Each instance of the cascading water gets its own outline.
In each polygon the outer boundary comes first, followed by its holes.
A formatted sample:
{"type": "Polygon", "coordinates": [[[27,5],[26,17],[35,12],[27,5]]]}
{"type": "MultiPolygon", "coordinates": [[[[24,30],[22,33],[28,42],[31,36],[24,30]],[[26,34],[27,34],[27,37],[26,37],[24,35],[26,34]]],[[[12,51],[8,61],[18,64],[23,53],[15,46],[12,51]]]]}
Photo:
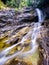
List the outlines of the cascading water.
{"type": "Polygon", "coordinates": [[[36,49],[37,51],[38,45],[36,41],[39,31],[40,33],[41,24],[44,20],[43,15],[40,9],[37,8],[36,11],[38,16],[38,20],[39,19],[37,23],[34,24],[34,29],[28,32],[29,33],[25,36],[23,38],[20,43],[18,43],[6,49],[1,52],[0,53],[0,65],[4,65],[7,60],[14,58],[18,56],[20,56],[24,57],[28,55],[28,54],[32,54],[35,53],[36,49]],[[31,41],[30,45],[31,49],[29,51],[25,52],[23,52],[23,51],[25,47],[26,46],[22,46],[21,50],[19,50],[19,51],[14,53],[14,54],[10,56],[6,56],[12,48],[20,44],[23,45],[24,41],[29,37],[26,36],[30,36],[29,35],[33,36],[31,37],[31,41]]]}

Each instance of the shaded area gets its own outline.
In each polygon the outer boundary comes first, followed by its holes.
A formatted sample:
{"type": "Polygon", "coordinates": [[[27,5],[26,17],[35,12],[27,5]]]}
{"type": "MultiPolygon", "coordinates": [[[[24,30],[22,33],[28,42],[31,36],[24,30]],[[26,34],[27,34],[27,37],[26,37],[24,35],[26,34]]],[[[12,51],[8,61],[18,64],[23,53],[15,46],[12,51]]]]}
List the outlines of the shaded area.
{"type": "Polygon", "coordinates": [[[7,0],[0,0],[5,4],[6,4],[7,0]]]}

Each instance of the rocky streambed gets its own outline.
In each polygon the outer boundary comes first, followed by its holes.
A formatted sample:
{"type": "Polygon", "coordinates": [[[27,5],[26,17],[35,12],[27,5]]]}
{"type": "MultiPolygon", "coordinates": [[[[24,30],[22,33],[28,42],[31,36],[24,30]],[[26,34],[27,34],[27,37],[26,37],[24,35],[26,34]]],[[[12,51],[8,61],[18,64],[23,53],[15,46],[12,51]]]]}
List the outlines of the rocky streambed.
{"type": "MultiPolygon", "coordinates": [[[[11,56],[12,55],[17,51],[18,52],[19,51],[24,47],[26,48],[22,51],[25,52],[26,52],[31,49],[30,45],[32,38],[31,40],[32,33],[30,33],[31,30],[32,32],[34,28],[34,24],[36,24],[37,18],[37,16],[33,9],[29,8],[25,8],[21,11],[17,12],[16,11],[12,9],[13,10],[0,10],[0,51],[1,53],[4,49],[8,49],[7,48],[12,46],[18,43],[23,43],[23,45],[19,44],[19,45],[14,47],[11,49],[10,50],[8,54],[7,55],[7,56],[11,56]],[[29,31],[29,35],[28,33],[29,31]],[[23,42],[22,40],[23,38],[23,42]]],[[[43,24],[42,22],[42,25],[40,29],[40,32],[37,37],[36,41],[38,45],[38,48],[34,54],[30,55],[27,55],[29,56],[22,58],[24,57],[20,57],[20,55],[8,60],[4,65],[41,65],[39,64],[44,65],[49,65],[49,20],[45,20],[43,24]]],[[[0,52],[0,58],[1,58],[5,55],[2,56],[0,52]]],[[[8,52],[3,53],[5,54],[8,52]]]]}

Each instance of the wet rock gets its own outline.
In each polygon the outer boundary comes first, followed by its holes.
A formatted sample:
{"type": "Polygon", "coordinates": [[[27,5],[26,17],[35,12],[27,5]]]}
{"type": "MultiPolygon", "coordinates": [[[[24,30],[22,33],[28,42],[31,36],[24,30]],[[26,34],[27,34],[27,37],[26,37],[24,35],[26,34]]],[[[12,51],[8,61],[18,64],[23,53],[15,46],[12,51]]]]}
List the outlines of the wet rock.
{"type": "MultiPolygon", "coordinates": [[[[0,50],[2,50],[12,45],[16,44],[21,41],[23,37],[27,35],[30,30],[33,30],[34,26],[35,23],[31,22],[33,21],[34,18],[35,20],[36,14],[30,13],[31,12],[27,13],[29,8],[28,9],[23,12],[24,13],[20,12],[16,12],[13,10],[1,10],[0,13],[0,41],[1,47],[0,45],[0,50]],[[28,21],[29,21],[29,22],[28,23],[28,21]]],[[[42,54],[42,58],[43,62],[40,62],[44,65],[46,61],[47,64],[47,57],[48,59],[49,54],[49,20],[46,21],[43,21],[45,22],[41,25],[43,26],[41,30],[41,34],[37,37],[40,39],[41,38],[40,42],[39,40],[38,40],[41,51],[40,53],[42,54]],[[44,52],[42,50],[43,48],[44,52]],[[45,57],[46,54],[46,58],[45,57]],[[47,52],[48,52],[48,53],[47,53],[47,52]],[[48,56],[47,55],[48,54],[48,56]]],[[[10,65],[12,64],[13,65],[31,65],[26,63],[27,62],[19,61],[14,61],[14,60],[10,63],[9,64],[10,65]]],[[[31,34],[27,36],[27,40],[25,40],[24,40],[23,44],[24,42],[26,47],[30,44],[31,40],[30,42],[31,38],[30,39],[31,35],[31,34]]],[[[15,51],[17,50],[15,49],[14,49],[15,51]]],[[[49,64],[49,59],[48,62],[49,64]]],[[[24,38],[26,39],[26,37],[24,38]]],[[[27,50],[28,50],[28,49],[27,48],[27,50]]],[[[11,51],[11,53],[12,53],[12,52],[11,51]]],[[[8,64],[7,64],[7,65],[8,65],[8,64]]]]}
{"type": "Polygon", "coordinates": [[[4,64],[7,65],[12,65],[10,64],[15,65],[32,65],[30,64],[29,64],[23,61],[15,60],[11,60],[13,61],[9,62],[9,64],[4,64]]]}
{"type": "Polygon", "coordinates": [[[42,38],[38,40],[39,42],[40,48],[39,52],[40,50],[40,56],[42,60],[40,64],[43,65],[49,65],[49,20],[46,20],[43,25],[45,27],[41,29],[42,33],[41,31],[41,37],[39,38],[42,38]]]}

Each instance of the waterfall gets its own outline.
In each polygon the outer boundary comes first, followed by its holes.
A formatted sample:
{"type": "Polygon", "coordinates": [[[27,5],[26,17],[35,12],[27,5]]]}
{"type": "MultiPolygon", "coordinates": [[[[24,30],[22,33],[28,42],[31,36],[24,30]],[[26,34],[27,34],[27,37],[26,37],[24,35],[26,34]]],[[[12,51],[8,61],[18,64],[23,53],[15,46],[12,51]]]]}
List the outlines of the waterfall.
{"type": "Polygon", "coordinates": [[[40,32],[41,24],[44,20],[44,18],[43,14],[41,10],[37,8],[36,10],[38,17],[38,22],[34,24],[34,30],[32,32],[32,38],[31,42],[32,40],[31,45],[31,50],[29,50],[29,51],[22,54],[22,56],[25,56],[29,54],[33,54],[36,50],[38,47],[37,43],[36,42],[37,37],[39,32],[40,32]]]}
{"type": "Polygon", "coordinates": [[[37,8],[36,10],[38,17],[38,22],[42,22],[41,23],[44,21],[44,17],[42,11],[41,10],[37,8]]]}
{"type": "Polygon", "coordinates": [[[13,45],[8,48],[3,50],[0,54],[0,65],[4,65],[4,63],[8,60],[16,57],[20,55],[20,56],[24,57],[28,55],[28,54],[32,54],[35,53],[36,49],[37,51],[38,45],[36,41],[39,31],[40,33],[41,24],[44,20],[43,14],[41,10],[37,8],[36,10],[38,17],[38,22],[34,24],[34,29],[28,32],[28,34],[26,34],[26,36],[24,36],[22,40],[20,40],[22,41],[18,43],[13,45]],[[6,56],[12,48],[20,44],[23,45],[24,41],[25,40],[29,37],[26,37],[28,36],[31,35],[31,41],[30,45],[31,49],[29,51],[25,52],[23,52],[23,51],[25,47],[22,47],[22,49],[20,51],[16,52],[12,55],[10,56],[6,56]]]}

